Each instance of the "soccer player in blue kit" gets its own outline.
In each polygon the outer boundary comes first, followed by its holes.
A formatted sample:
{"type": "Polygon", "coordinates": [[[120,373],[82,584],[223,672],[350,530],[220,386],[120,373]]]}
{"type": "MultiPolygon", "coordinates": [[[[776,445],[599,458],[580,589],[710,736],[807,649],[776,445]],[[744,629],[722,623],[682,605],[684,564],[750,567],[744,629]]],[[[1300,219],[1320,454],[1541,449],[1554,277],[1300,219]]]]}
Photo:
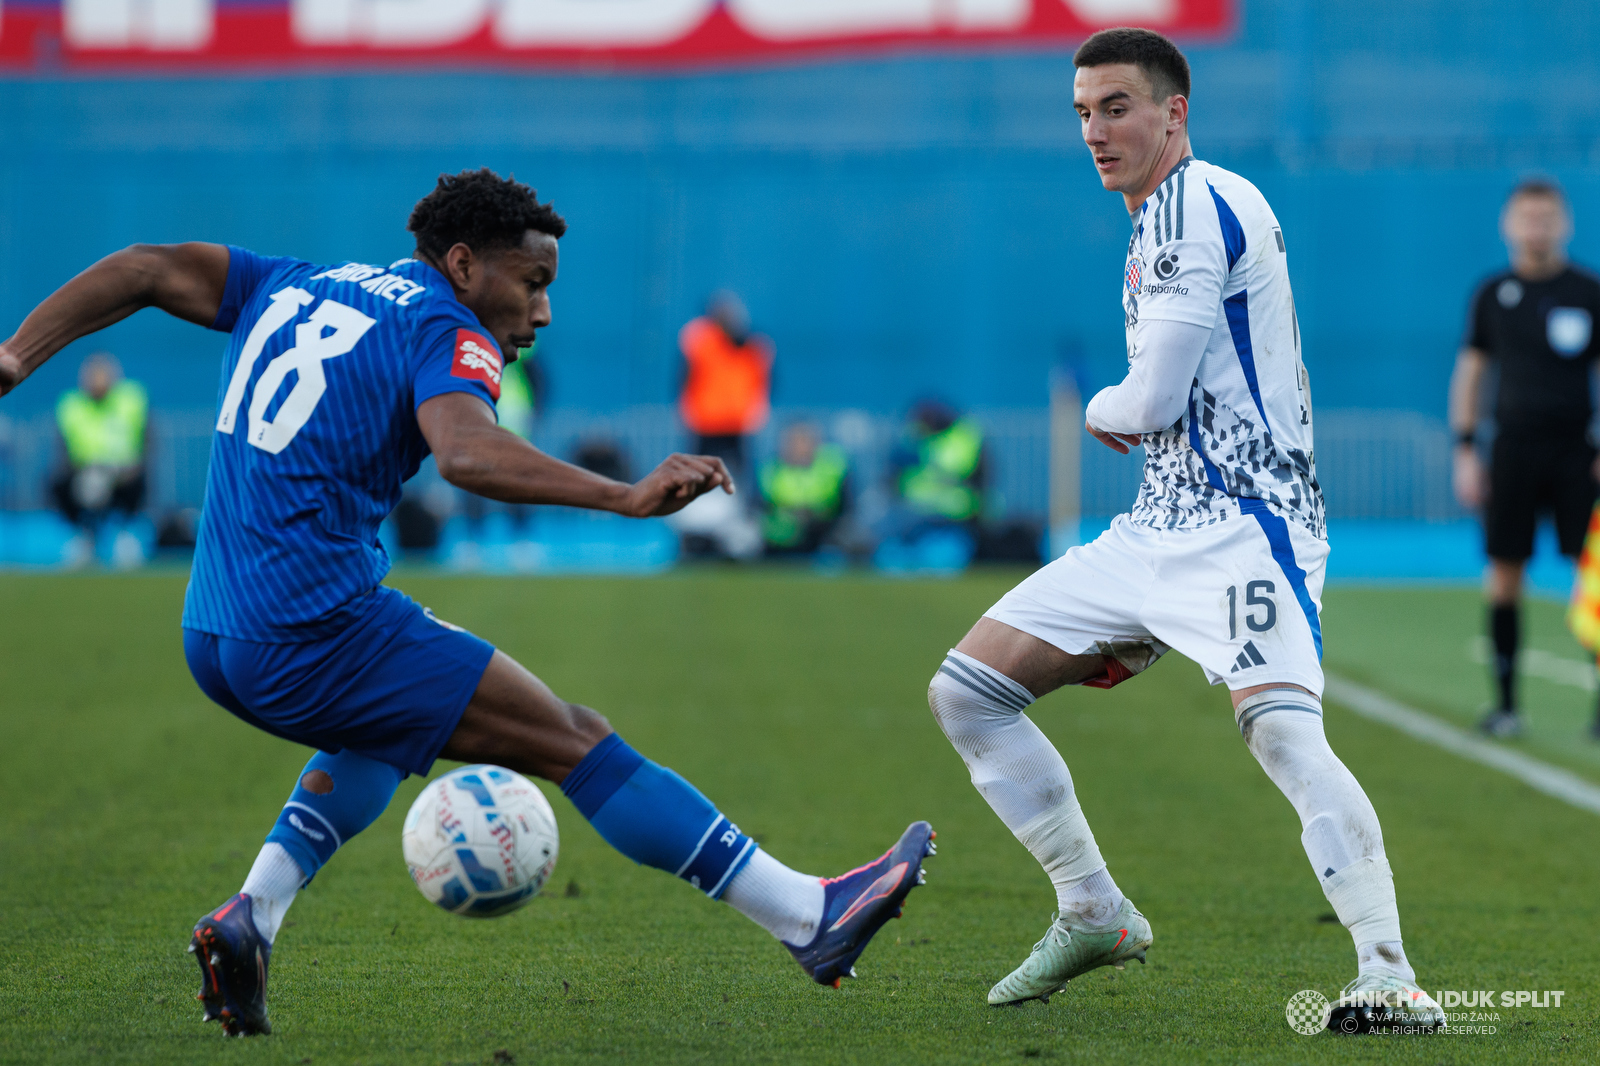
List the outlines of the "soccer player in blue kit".
{"type": "Polygon", "coordinates": [[[929,823],[914,822],[881,858],[829,880],[791,870],[763,851],[682,777],[635,752],[596,711],[561,699],[513,659],[380,583],[390,567],[377,530],[429,452],[448,482],[505,503],[573,505],[637,517],[670,514],[704,493],[735,487],[717,458],[675,454],[634,485],[619,483],[550,457],[495,422],[501,371],[551,318],[549,295],[566,222],[528,187],[484,169],[443,176],[409,217],[416,253],[384,267],[355,263],[319,265],[216,244],[136,245],[99,261],[42,302],[0,348],[0,394],[7,393],[60,348],[148,306],[232,335],[225,355],[204,513],[182,620],[186,658],[199,687],[223,708],[269,733],[315,749],[239,892],[198,921],[190,947],[200,963],[205,1014],[232,1035],[267,1033],[266,982],[273,941],[294,896],[347,841],[378,818],[407,774],[426,775],[437,758],[492,763],[554,781],[602,837],[630,859],[674,874],[749,917],[782,941],[815,982],[837,986],[879,927],[898,913],[934,848],[929,823]]]}

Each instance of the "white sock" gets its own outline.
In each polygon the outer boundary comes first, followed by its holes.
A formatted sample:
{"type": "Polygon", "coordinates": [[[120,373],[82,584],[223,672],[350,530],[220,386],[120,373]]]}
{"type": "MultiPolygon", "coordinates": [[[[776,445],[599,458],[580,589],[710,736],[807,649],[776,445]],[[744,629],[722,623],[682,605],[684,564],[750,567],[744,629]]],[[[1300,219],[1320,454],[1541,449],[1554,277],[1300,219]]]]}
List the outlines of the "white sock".
{"type": "Polygon", "coordinates": [[[781,940],[799,947],[805,947],[815,938],[822,916],[825,899],[825,890],[821,879],[792,870],[758,847],[746,865],[727,886],[720,898],[781,940]]]}
{"type": "Polygon", "coordinates": [[[305,879],[305,875],[286,849],[276,843],[267,843],[258,855],[240,892],[251,896],[252,916],[260,934],[271,944],[274,940],[289,907],[305,879]]]}
{"type": "Polygon", "coordinates": [[[1320,700],[1298,689],[1278,688],[1247,697],[1236,710],[1237,721],[1252,753],[1296,809],[1303,825],[1302,844],[1328,900],[1356,943],[1360,974],[1388,974],[1409,981],[1416,979],[1403,950],[1392,873],[1384,852],[1381,828],[1373,807],[1358,782],[1330,748],[1325,737],[1320,700]]]}
{"type": "Polygon", "coordinates": [[[1409,983],[1415,981],[1415,974],[1406,957],[1401,940],[1394,940],[1368,944],[1358,948],[1359,976],[1393,976],[1409,983]]]}
{"type": "Polygon", "coordinates": [[[1089,915],[1114,914],[1124,898],[1109,874],[1074,792],[1070,772],[1057,750],[1024,712],[1035,698],[1025,687],[968,655],[952,650],[929,686],[930,709],[968,768],[974,786],[1016,836],[1040,862],[1056,887],[1059,910],[1078,914],[1092,924],[1101,924],[1089,915]]]}
{"type": "Polygon", "coordinates": [[[1125,897],[1105,868],[1072,885],[1065,887],[1058,883],[1058,904],[1062,913],[1075,913],[1086,925],[1099,926],[1111,921],[1117,914],[1125,897]]]}

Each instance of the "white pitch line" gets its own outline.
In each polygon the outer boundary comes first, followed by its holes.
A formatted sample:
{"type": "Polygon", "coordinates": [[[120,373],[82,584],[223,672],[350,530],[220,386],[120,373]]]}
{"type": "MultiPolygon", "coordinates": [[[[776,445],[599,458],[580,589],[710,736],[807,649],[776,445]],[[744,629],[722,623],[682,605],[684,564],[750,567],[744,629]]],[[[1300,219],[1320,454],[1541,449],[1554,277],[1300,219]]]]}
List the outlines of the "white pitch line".
{"type": "MultiPolygon", "coordinates": [[[[1518,655],[1518,672],[1592,693],[1600,689],[1600,683],[1594,662],[1568,659],[1536,648],[1522,648],[1518,655]]],[[[1468,655],[1479,665],[1486,665],[1492,660],[1492,647],[1488,637],[1478,636],[1468,643],[1468,655]]]]}
{"type": "Polygon", "coordinates": [[[1554,766],[1510,748],[1479,738],[1428,714],[1407,706],[1379,692],[1330,673],[1326,678],[1326,696],[1364,717],[1393,727],[1413,737],[1465,758],[1509,774],[1536,790],[1591,813],[1600,814],[1600,787],[1564,769],[1554,766]]]}

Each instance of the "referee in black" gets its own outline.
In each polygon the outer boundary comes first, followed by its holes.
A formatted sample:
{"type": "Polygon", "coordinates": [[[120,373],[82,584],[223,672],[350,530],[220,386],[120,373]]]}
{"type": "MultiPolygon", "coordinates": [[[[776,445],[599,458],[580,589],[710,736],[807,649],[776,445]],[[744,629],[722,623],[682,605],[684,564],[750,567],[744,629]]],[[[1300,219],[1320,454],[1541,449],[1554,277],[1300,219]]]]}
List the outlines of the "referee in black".
{"type": "Polygon", "coordinates": [[[1456,497],[1468,510],[1483,508],[1488,568],[1486,590],[1499,704],[1480,723],[1484,731],[1499,738],[1517,735],[1521,728],[1515,685],[1519,632],[1519,609],[1525,564],[1532,554],[1536,524],[1542,513],[1552,513],[1562,554],[1573,558],[1580,554],[1600,475],[1592,429],[1591,380],[1600,352],[1595,327],[1600,321],[1600,280],[1568,262],[1565,249],[1573,228],[1570,210],[1561,188],[1547,181],[1529,179],[1513,190],[1501,214],[1501,232],[1510,253],[1511,269],[1492,276],[1480,286],[1474,298],[1465,340],[1452,375],[1449,405],[1451,427],[1455,435],[1453,472],[1456,497]],[[1491,366],[1496,369],[1492,409],[1495,431],[1486,472],[1480,458],[1478,424],[1483,388],[1491,366]]]}

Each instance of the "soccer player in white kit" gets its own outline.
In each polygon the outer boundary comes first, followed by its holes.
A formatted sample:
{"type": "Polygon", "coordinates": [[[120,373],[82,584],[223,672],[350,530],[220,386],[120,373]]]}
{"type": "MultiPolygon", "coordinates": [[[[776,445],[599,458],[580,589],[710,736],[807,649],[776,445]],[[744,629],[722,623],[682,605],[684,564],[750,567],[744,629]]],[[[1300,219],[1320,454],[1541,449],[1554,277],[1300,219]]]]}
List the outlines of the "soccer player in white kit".
{"type": "Polygon", "coordinates": [[[1028,959],[988,993],[991,1005],[1045,999],[1083,972],[1146,955],[1152,927],[1112,880],[1077,799],[1065,761],[1024,712],[1035,699],[1065,684],[1109,687],[1137,674],[1172,647],[1201,665],[1211,683],[1228,685],[1243,739],[1303,820],[1302,843],[1328,899],[1355,941],[1360,971],[1346,993],[1379,993],[1402,1014],[1338,1008],[1331,1021],[1441,1023],[1439,1007],[1418,987],[1403,950],[1393,882],[1376,813],[1358,783],[1327,745],[1322,722],[1320,599],[1327,549],[1323,498],[1314,471],[1311,405],[1281,229],[1262,193],[1241,177],[1192,157],[1188,135],[1189,65],[1171,41],[1148,30],[1114,29],[1095,34],[1075,54],[1074,104],[1104,188],[1122,193],[1134,225],[1122,281],[1129,371],[1122,383],[1097,393],[1087,408],[1088,432],[1120,453],[1141,442],[1146,450],[1145,478],[1134,507],[1093,543],[1070,551],[1001,598],[950,653],[929,686],[930,709],[966,764],[977,789],[1049,874],[1057,890],[1059,913],[1028,959]]]}

